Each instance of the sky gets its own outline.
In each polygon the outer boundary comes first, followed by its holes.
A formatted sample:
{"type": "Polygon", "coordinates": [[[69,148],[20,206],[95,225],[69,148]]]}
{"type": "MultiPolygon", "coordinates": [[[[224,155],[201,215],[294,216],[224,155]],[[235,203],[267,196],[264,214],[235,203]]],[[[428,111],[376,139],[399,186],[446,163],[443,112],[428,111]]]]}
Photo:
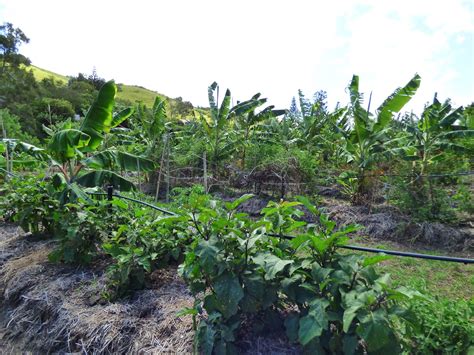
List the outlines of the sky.
{"type": "Polygon", "coordinates": [[[111,0],[0,0],[0,22],[11,22],[30,38],[30,42],[20,48],[20,52],[29,57],[34,65],[65,75],[76,75],[81,72],[90,74],[95,66],[98,76],[121,83],[140,85],[171,97],[181,97],[197,106],[208,106],[207,87],[215,80],[222,89],[229,88],[235,101],[248,99],[258,91],[278,108],[288,108],[299,88],[309,97],[319,90],[326,90],[330,107],[348,102],[349,96],[346,88],[354,73],[360,76],[360,92],[372,93],[372,105],[377,106],[398,87],[403,86],[417,73],[422,77],[421,87],[406,109],[420,112],[426,102],[431,101],[436,91],[442,100],[450,97],[455,105],[467,105],[474,101],[474,0],[336,0],[332,1],[310,0],[181,0],[167,1],[137,0],[131,1],[111,0]]]}

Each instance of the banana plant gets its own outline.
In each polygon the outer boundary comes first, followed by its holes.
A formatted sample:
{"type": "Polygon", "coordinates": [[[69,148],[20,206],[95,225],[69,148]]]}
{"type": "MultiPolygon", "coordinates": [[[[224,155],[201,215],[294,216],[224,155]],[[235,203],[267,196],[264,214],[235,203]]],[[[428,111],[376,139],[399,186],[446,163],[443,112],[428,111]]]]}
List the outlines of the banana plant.
{"type": "Polygon", "coordinates": [[[411,122],[401,122],[407,134],[408,147],[404,149],[405,154],[402,156],[406,160],[413,161],[415,172],[423,175],[431,164],[444,158],[447,151],[462,153],[469,153],[468,148],[458,143],[460,138],[465,138],[474,136],[474,129],[470,129],[467,125],[463,124],[463,108],[461,107],[454,109],[448,99],[442,104],[437,98],[436,93],[432,104],[425,108],[419,119],[413,116],[411,122]]]}
{"type": "Polygon", "coordinates": [[[56,132],[48,131],[50,138],[46,149],[36,147],[22,143],[17,145],[18,150],[24,151],[42,160],[48,161],[50,168],[60,171],[54,175],[53,182],[57,188],[63,187],[60,198],[64,203],[71,193],[86,198],[85,194],[79,186],[88,187],[93,187],[111,184],[122,190],[130,190],[135,187],[132,183],[112,170],[146,171],[154,168],[154,163],[147,159],[122,152],[112,148],[101,151],[99,150],[106,134],[112,129],[127,119],[134,112],[130,107],[113,115],[113,109],[117,87],[112,80],[103,85],[97,97],[87,113],[80,127],[75,129],[70,121],[66,121],[56,132]]]}
{"type": "Polygon", "coordinates": [[[401,155],[403,159],[412,162],[412,175],[407,183],[413,194],[415,199],[422,201],[429,200],[432,207],[432,214],[436,215],[437,206],[434,195],[433,190],[432,180],[425,178],[425,175],[431,173],[432,167],[441,162],[447,159],[446,153],[451,152],[461,155],[468,155],[473,153],[472,146],[466,145],[467,139],[474,136],[474,129],[470,129],[467,122],[464,118],[463,107],[453,108],[449,100],[441,103],[435,93],[432,104],[426,106],[423,112],[418,119],[415,115],[411,115],[408,120],[399,122],[406,132],[406,140],[401,151],[401,155]],[[429,190],[425,189],[428,181],[429,190]]]}
{"type": "MultiPolygon", "coordinates": [[[[248,123],[250,132],[250,126],[255,125],[254,118],[248,116],[252,110],[263,104],[265,99],[260,99],[260,94],[255,95],[252,99],[239,103],[231,108],[231,91],[227,89],[220,105],[218,107],[219,95],[219,85],[214,81],[208,88],[208,94],[210,109],[210,115],[209,119],[203,115],[200,116],[206,148],[213,170],[216,172],[221,161],[231,156],[236,150],[238,146],[240,136],[238,130],[230,129],[239,115],[243,116],[247,115],[248,123]]],[[[272,111],[273,107],[262,115],[262,117],[272,111]]],[[[243,121],[239,122],[245,126],[243,121]]]]}
{"type": "Polygon", "coordinates": [[[284,110],[276,110],[273,105],[269,106],[258,112],[255,111],[267,102],[267,98],[260,98],[261,94],[257,92],[250,100],[240,103],[235,110],[236,117],[235,122],[235,127],[242,137],[241,144],[241,160],[242,168],[245,169],[246,150],[250,144],[252,134],[260,124],[266,120],[283,115],[288,111],[284,110]]]}
{"type": "Polygon", "coordinates": [[[339,127],[344,127],[347,131],[347,126],[349,118],[347,107],[337,107],[331,112],[325,109],[325,102],[317,101],[311,104],[308,100],[305,99],[301,91],[299,92],[302,117],[302,121],[300,125],[301,137],[301,145],[319,154],[323,162],[328,162],[337,163],[343,159],[344,155],[340,148],[342,139],[339,127]]]}
{"type": "Polygon", "coordinates": [[[399,112],[410,100],[415,94],[420,85],[421,79],[417,73],[404,87],[396,89],[378,108],[374,114],[370,113],[370,98],[367,110],[362,107],[363,101],[363,96],[359,91],[359,77],[354,75],[348,88],[350,95],[350,108],[353,120],[353,125],[351,129],[347,130],[340,129],[345,139],[345,153],[347,158],[347,162],[354,164],[357,171],[357,193],[353,198],[353,202],[357,204],[364,203],[369,203],[372,198],[373,188],[372,189],[373,180],[367,174],[388,151],[387,147],[389,143],[388,133],[389,125],[395,114],[399,112]]]}

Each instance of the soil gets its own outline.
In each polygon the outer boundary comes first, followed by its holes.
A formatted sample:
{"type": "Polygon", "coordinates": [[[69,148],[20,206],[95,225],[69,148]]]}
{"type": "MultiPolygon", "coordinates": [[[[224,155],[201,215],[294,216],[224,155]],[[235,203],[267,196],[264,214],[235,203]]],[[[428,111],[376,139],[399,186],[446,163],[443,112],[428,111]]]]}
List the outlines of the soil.
{"type": "MultiPolygon", "coordinates": [[[[0,224],[0,354],[14,354],[29,352],[36,354],[59,353],[142,354],[155,353],[192,353],[194,333],[191,316],[177,316],[184,308],[193,306],[193,298],[182,279],[178,275],[176,267],[156,271],[151,274],[147,289],[135,292],[133,296],[116,302],[105,302],[100,294],[105,290],[105,274],[107,262],[103,260],[88,268],[77,268],[49,263],[47,257],[54,247],[53,241],[35,239],[30,235],[25,235],[20,228],[9,224],[0,224]]],[[[282,330],[259,336],[252,336],[244,330],[236,342],[241,354],[300,354],[298,348],[289,344],[282,330]]]]}
{"type": "MultiPolygon", "coordinates": [[[[37,239],[23,233],[22,229],[10,224],[0,224],[0,354],[14,354],[28,352],[40,354],[49,353],[97,353],[106,354],[145,353],[192,353],[194,333],[191,316],[177,316],[180,311],[193,305],[193,297],[173,266],[155,271],[150,277],[147,289],[135,292],[133,296],[114,302],[106,302],[102,296],[105,289],[107,260],[103,259],[88,268],[54,264],[48,262],[48,254],[54,249],[54,241],[37,239]]],[[[364,226],[358,236],[368,236],[370,242],[383,241],[396,242],[402,248],[443,248],[444,254],[470,256],[474,245],[473,226],[451,226],[438,223],[415,223],[395,208],[381,204],[370,209],[362,206],[354,206],[334,197],[331,191],[319,205],[337,224],[337,229],[352,222],[364,226]]],[[[239,354],[301,354],[300,349],[289,344],[282,329],[256,337],[244,329],[238,337],[239,354]]],[[[252,198],[239,207],[242,210],[256,217],[272,198],[263,196],[252,198]]],[[[304,219],[309,222],[318,221],[304,208],[304,219]]]]}

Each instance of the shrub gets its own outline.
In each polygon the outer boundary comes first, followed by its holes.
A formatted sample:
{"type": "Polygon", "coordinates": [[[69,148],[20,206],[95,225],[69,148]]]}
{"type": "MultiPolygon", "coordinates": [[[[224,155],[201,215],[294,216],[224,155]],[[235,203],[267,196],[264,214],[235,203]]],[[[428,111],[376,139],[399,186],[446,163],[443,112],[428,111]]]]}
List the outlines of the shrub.
{"type": "Polygon", "coordinates": [[[56,225],[54,215],[58,208],[59,204],[58,200],[54,198],[54,188],[40,176],[37,177],[27,176],[22,177],[14,177],[5,184],[1,190],[0,201],[0,210],[1,214],[5,220],[16,222],[22,227],[25,232],[30,232],[37,235],[41,234],[48,235],[54,234],[56,225]]]}
{"type": "Polygon", "coordinates": [[[409,339],[414,353],[419,354],[466,354],[473,350],[474,338],[474,305],[473,301],[457,300],[435,300],[418,299],[412,300],[409,304],[419,326],[417,331],[411,334],[409,339]]]}
{"type": "Polygon", "coordinates": [[[401,350],[401,340],[396,330],[395,319],[408,323],[408,313],[397,301],[414,297],[416,293],[403,289],[393,290],[388,287],[388,275],[378,275],[371,265],[387,258],[383,256],[365,257],[338,253],[336,248],[345,242],[346,235],[356,230],[354,225],[336,232],[334,223],[321,213],[305,199],[300,199],[312,213],[320,216],[318,224],[308,225],[295,219],[301,214],[295,207],[297,202],[270,203],[263,211],[264,217],[254,222],[246,213],[236,213],[236,207],[252,195],[245,195],[231,203],[221,204],[207,196],[192,194],[188,205],[189,229],[194,238],[179,269],[196,298],[195,307],[187,312],[196,316],[203,308],[207,313],[197,327],[196,343],[206,353],[225,353],[235,350],[234,342],[246,319],[252,319],[253,331],[285,326],[289,339],[299,343],[309,352],[351,353],[366,351],[373,352],[401,350]],[[300,230],[300,235],[288,242],[282,235],[300,230]]]}

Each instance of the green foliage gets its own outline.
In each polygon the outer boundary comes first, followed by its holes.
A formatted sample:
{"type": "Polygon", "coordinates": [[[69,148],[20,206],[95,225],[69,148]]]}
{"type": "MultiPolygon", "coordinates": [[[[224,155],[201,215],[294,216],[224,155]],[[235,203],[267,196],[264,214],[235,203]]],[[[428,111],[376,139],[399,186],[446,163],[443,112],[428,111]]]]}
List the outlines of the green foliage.
{"type": "Polygon", "coordinates": [[[11,23],[5,23],[0,26],[0,59],[1,63],[0,72],[0,78],[4,75],[8,67],[18,68],[22,63],[27,65],[30,63],[29,59],[22,55],[23,54],[18,53],[19,47],[22,43],[29,43],[29,38],[24,34],[22,30],[18,28],[14,28],[11,23]]]}
{"type": "MultiPolygon", "coordinates": [[[[399,123],[404,130],[402,137],[403,146],[400,150],[400,157],[407,162],[399,169],[404,171],[406,177],[398,179],[394,193],[394,203],[411,213],[418,219],[451,221],[455,219],[454,211],[443,184],[443,180],[436,178],[432,178],[428,175],[446,172],[455,174],[458,167],[464,165],[467,171],[470,164],[463,164],[463,160],[467,159],[472,150],[466,139],[473,136],[474,132],[463,120],[463,107],[453,108],[449,100],[441,103],[435,94],[433,103],[426,106],[419,119],[413,115],[407,116],[399,123]]],[[[468,209],[469,200],[463,199],[462,192],[455,197],[467,203],[460,205],[468,209]]]]}
{"type": "Polygon", "coordinates": [[[341,127],[345,140],[345,152],[348,162],[352,163],[357,170],[358,188],[358,193],[352,201],[357,204],[371,203],[373,191],[373,182],[371,178],[367,176],[366,172],[371,171],[376,163],[383,157],[391,154],[389,147],[390,143],[387,135],[387,131],[394,114],[400,111],[405,104],[411,99],[416,92],[420,84],[421,79],[419,75],[415,75],[408,83],[405,87],[396,89],[393,94],[388,97],[377,110],[375,117],[370,112],[370,99],[367,111],[362,107],[363,97],[359,90],[359,77],[354,75],[348,88],[350,93],[350,108],[354,122],[352,129],[348,130],[341,127]]]}
{"type": "Polygon", "coordinates": [[[405,178],[394,178],[392,181],[392,187],[389,193],[389,198],[393,205],[397,206],[406,213],[411,215],[414,220],[419,221],[441,221],[449,223],[455,222],[457,218],[452,203],[458,198],[461,203],[460,208],[464,207],[468,207],[469,197],[461,193],[451,199],[444,187],[436,182],[435,177],[426,183],[415,183],[416,187],[412,185],[408,185],[405,178]],[[467,205],[462,203],[467,201],[467,205]]]}
{"type": "Polygon", "coordinates": [[[425,300],[421,299],[412,301],[409,305],[414,316],[419,324],[418,331],[411,334],[408,340],[411,344],[414,354],[468,354],[473,350],[474,338],[474,325],[473,321],[474,313],[474,304],[472,300],[468,301],[460,300],[456,301],[450,300],[425,300]]]}
{"type": "Polygon", "coordinates": [[[16,139],[23,141],[29,142],[32,144],[37,144],[39,143],[38,139],[24,132],[20,124],[20,118],[15,115],[10,113],[8,109],[0,109],[0,126],[2,137],[5,132],[5,138],[9,138],[16,139]]]}
{"type": "Polygon", "coordinates": [[[98,252],[98,248],[101,243],[106,237],[113,226],[107,213],[107,207],[105,203],[97,202],[92,204],[79,200],[74,203],[69,203],[65,204],[56,210],[53,215],[55,226],[55,234],[58,244],[56,248],[49,256],[50,261],[57,262],[62,261],[66,263],[85,264],[89,263],[98,252]]]}
{"type": "Polygon", "coordinates": [[[207,315],[198,326],[196,339],[204,353],[225,353],[234,350],[234,341],[244,318],[259,316],[271,318],[282,326],[282,316],[274,316],[287,307],[295,310],[289,314],[284,322],[289,339],[298,342],[309,352],[351,353],[367,351],[388,351],[392,353],[402,349],[394,318],[410,326],[408,314],[398,301],[413,298],[417,293],[404,289],[392,290],[387,286],[388,275],[377,275],[372,265],[387,258],[383,256],[367,258],[355,255],[339,254],[336,250],[357,227],[351,226],[335,231],[335,223],[322,214],[306,198],[300,198],[300,202],[270,203],[262,212],[264,217],[255,221],[245,214],[236,212],[236,208],[252,195],[245,195],[232,203],[222,204],[205,195],[191,194],[186,209],[189,219],[189,227],[195,237],[188,250],[180,271],[196,298],[196,310],[205,309],[207,315]],[[319,223],[307,225],[295,219],[302,213],[295,207],[302,203],[319,218],[319,223]],[[290,241],[273,236],[298,231],[302,233],[290,241]]]}
{"type": "Polygon", "coordinates": [[[162,267],[182,259],[182,253],[185,245],[189,244],[189,238],[183,231],[183,219],[179,217],[161,217],[156,219],[146,210],[138,208],[128,213],[129,206],[121,200],[114,200],[115,213],[125,216],[125,220],[121,222],[102,246],[105,252],[113,258],[114,262],[109,268],[109,284],[108,297],[112,299],[126,295],[135,290],[143,288],[145,284],[146,275],[158,267],[162,267]]]}
{"type": "Polygon", "coordinates": [[[456,193],[453,197],[453,200],[458,204],[457,209],[462,212],[466,212],[466,213],[471,215],[474,214],[474,199],[472,194],[468,187],[461,185],[458,189],[456,193]]]}
{"type": "Polygon", "coordinates": [[[24,177],[12,179],[2,186],[0,194],[0,213],[5,220],[16,222],[27,232],[37,235],[41,234],[54,235],[56,229],[55,216],[55,212],[58,208],[58,201],[54,196],[54,190],[50,184],[43,180],[41,176],[37,177],[32,177],[24,176],[24,177]]]}

